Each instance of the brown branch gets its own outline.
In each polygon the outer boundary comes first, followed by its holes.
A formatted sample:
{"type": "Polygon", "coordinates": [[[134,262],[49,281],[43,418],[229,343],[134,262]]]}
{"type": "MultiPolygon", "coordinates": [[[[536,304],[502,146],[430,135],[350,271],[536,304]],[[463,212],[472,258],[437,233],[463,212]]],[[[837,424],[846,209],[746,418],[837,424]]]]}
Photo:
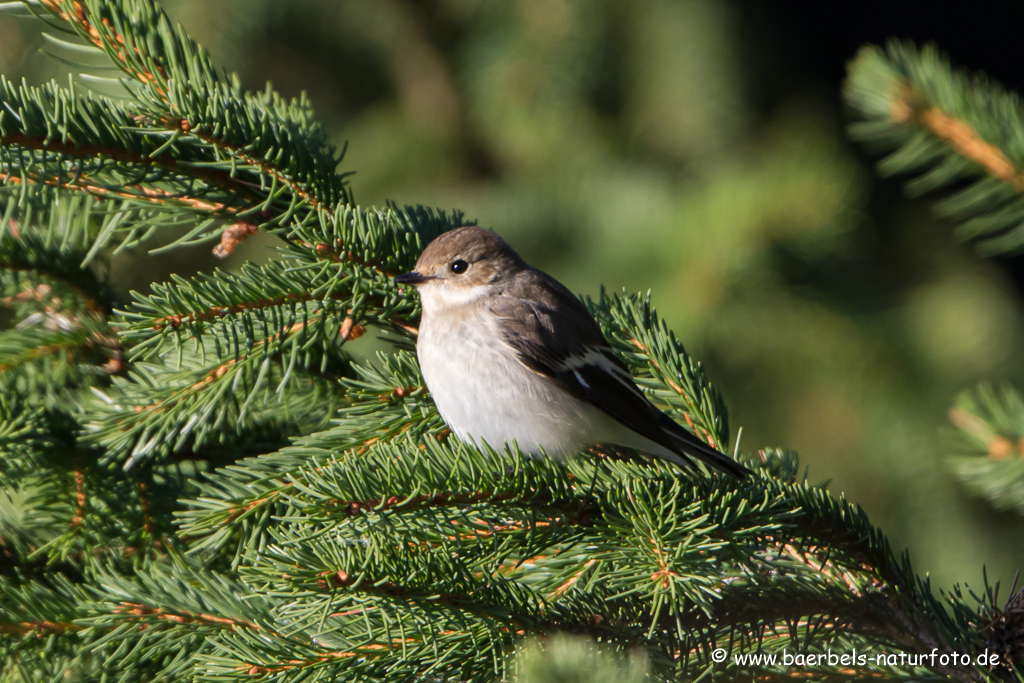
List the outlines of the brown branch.
{"type": "Polygon", "coordinates": [[[143,528],[144,533],[152,537],[154,534],[154,529],[151,511],[151,505],[147,493],[146,483],[143,481],[138,481],[137,487],[141,504],[143,528]]]}
{"type": "Polygon", "coordinates": [[[45,356],[58,354],[66,350],[69,354],[69,359],[74,357],[72,351],[81,345],[76,342],[60,342],[32,348],[27,351],[20,353],[11,360],[5,363],[0,363],[0,371],[6,371],[19,365],[24,362],[31,361],[45,356]]]}
{"type": "MultiPolygon", "coordinates": [[[[226,315],[248,311],[252,311],[282,305],[289,302],[304,302],[312,300],[312,294],[308,293],[297,294],[293,293],[287,295],[225,306],[215,306],[203,311],[195,311],[156,318],[151,329],[158,330],[168,327],[176,328],[184,324],[218,319],[226,315]]],[[[343,299],[347,296],[339,294],[335,299],[343,299]]]]}
{"type": "MultiPolygon", "coordinates": [[[[517,533],[545,528],[576,526],[580,524],[589,524],[590,520],[589,515],[581,514],[553,516],[546,520],[536,519],[525,521],[513,521],[503,524],[492,523],[481,520],[476,520],[476,524],[483,528],[474,529],[462,534],[446,536],[449,541],[470,541],[495,536],[506,533],[517,533]]],[[[457,520],[449,520],[453,526],[461,526],[457,520]]],[[[539,554],[536,558],[543,559],[539,554]]]]}
{"type": "Polygon", "coordinates": [[[243,514],[265,504],[276,502],[283,494],[284,490],[292,486],[294,482],[287,482],[282,485],[281,488],[268,494],[254,500],[246,504],[230,509],[225,523],[230,524],[243,514]]]}
{"type": "MultiPolygon", "coordinates": [[[[133,410],[137,413],[161,410],[169,402],[177,401],[189,393],[203,388],[224,377],[232,366],[236,365],[236,359],[230,359],[209,372],[200,380],[189,386],[179,390],[166,399],[146,406],[135,406],[133,410]]],[[[293,333],[305,327],[307,323],[297,323],[284,329],[265,340],[259,340],[253,343],[254,348],[267,343],[272,343],[287,334],[293,333]]],[[[312,323],[317,318],[313,318],[307,322],[312,323]]]]}
{"type": "MultiPolygon", "coordinates": [[[[424,590],[410,589],[388,580],[370,583],[362,581],[362,577],[354,577],[342,570],[321,572],[320,586],[325,589],[349,588],[354,586],[359,592],[406,600],[414,602],[425,597],[433,604],[443,604],[452,608],[479,614],[485,617],[492,617],[489,613],[480,609],[480,602],[472,600],[468,595],[461,593],[439,593],[429,587],[424,590]]],[[[510,608],[505,618],[521,633],[533,625],[521,622],[510,608]]],[[[530,623],[536,621],[529,618],[530,623]]]]}
{"type": "MultiPolygon", "coordinates": [[[[312,293],[302,292],[267,298],[225,306],[214,306],[205,310],[188,312],[155,318],[151,329],[160,330],[166,327],[176,328],[192,322],[207,321],[218,319],[226,315],[278,306],[291,302],[307,302],[313,299],[312,293]]],[[[358,339],[367,329],[360,323],[356,323],[350,316],[345,318],[339,331],[341,342],[358,339]]],[[[349,298],[349,294],[343,292],[331,293],[330,299],[337,301],[349,298]]],[[[297,324],[290,329],[300,329],[303,325],[297,324]]]]}
{"type": "Polygon", "coordinates": [[[413,325],[404,319],[394,315],[390,321],[390,323],[402,330],[411,336],[416,337],[418,336],[418,327],[413,325]]]}
{"type": "Polygon", "coordinates": [[[389,402],[396,398],[399,399],[403,399],[425,389],[425,387],[420,386],[404,387],[400,386],[390,391],[378,395],[378,400],[382,402],[389,402]]]}
{"type": "Polygon", "coordinates": [[[307,202],[312,207],[317,209],[321,203],[306,190],[300,186],[296,180],[288,177],[268,163],[250,156],[239,147],[214,138],[210,135],[206,135],[196,130],[201,123],[182,120],[182,130],[202,141],[215,147],[226,149],[229,153],[288,186],[296,196],[307,202]]]}
{"type": "Polygon", "coordinates": [[[910,82],[904,81],[900,87],[900,91],[892,106],[890,115],[893,121],[906,125],[912,123],[922,125],[962,156],[979,164],[990,175],[1010,185],[1018,192],[1024,192],[1024,176],[997,146],[984,140],[976,130],[967,123],[948,114],[936,107],[920,108],[916,107],[914,90],[910,82]]]}
{"type": "MultiPolygon", "coordinates": [[[[865,616],[878,632],[888,637],[891,641],[908,650],[913,650],[923,645],[926,651],[955,652],[954,644],[935,632],[935,620],[910,613],[906,611],[904,602],[897,597],[884,596],[880,594],[869,594],[867,602],[868,607],[865,616]]],[[[973,683],[991,680],[989,676],[983,675],[974,668],[971,672],[961,668],[938,665],[926,666],[931,670],[961,683],[973,683]],[[978,675],[971,675],[972,671],[978,675]]],[[[968,646],[968,643],[960,643],[961,647],[968,646]]]]}
{"type": "Polygon", "coordinates": [[[653,573],[650,578],[652,582],[658,583],[665,591],[671,586],[672,578],[679,578],[678,574],[670,569],[668,563],[665,558],[663,550],[655,538],[648,539],[652,546],[657,562],[659,566],[659,570],[653,573]]]}
{"type": "MultiPolygon", "coordinates": [[[[145,620],[152,619],[173,624],[197,624],[206,626],[225,627],[235,632],[242,630],[261,632],[272,638],[289,639],[287,636],[265,628],[251,621],[218,616],[210,614],[184,611],[168,611],[164,609],[134,602],[122,602],[120,608],[114,610],[115,614],[139,618],[145,620]]],[[[340,658],[355,656],[359,652],[367,651],[390,650],[386,645],[368,645],[357,649],[354,653],[345,653],[329,652],[317,657],[313,661],[293,660],[276,665],[246,665],[238,668],[252,675],[256,675],[284,671],[340,658]]]]}
{"type": "MultiPolygon", "coordinates": [[[[180,175],[203,179],[234,195],[241,189],[252,203],[262,203],[265,198],[243,185],[229,174],[215,169],[190,167],[183,171],[176,159],[165,155],[150,157],[140,153],[133,153],[120,148],[85,145],[58,140],[30,138],[21,134],[0,136],[0,145],[7,146],[15,145],[32,150],[46,152],[55,152],[73,159],[92,157],[102,157],[125,163],[141,165],[160,166],[180,175]]],[[[221,203],[214,203],[195,198],[185,197],[173,192],[140,185],[124,186],[123,191],[88,182],[83,174],[78,181],[61,183],[55,178],[47,178],[26,174],[30,182],[57,187],[64,187],[88,193],[101,198],[116,198],[159,203],[174,201],[200,211],[233,215],[240,209],[221,203]],[[130,187],[136,191],[127,191],[130,187]]],[[[18,174],[0,173],[0,180],[18,184],[22,179],[18,174]]]]}
{"type": "Polygon", "coordinates": [[[342,241],[339,237],[333,246],[325,243],[310,244],[302,241],[298,242],[301,246],[312,249],[321,257],[336,263],[350,263],[358,266],[370,268],[390,278],[398,275],[400,271],[385,267],[383,261],[379,259],[367,259],[362,257],[350,250],[345,250],[342,241]]]}
{"type": "Polygon", "coordinates": [[[416,496],[403,500],[396,496],[392,496],[358,501],[335,499],[324,502],[324,506],[330,509],[339,510],[350,516],[357,516],[364,513],[398,509],[407,510],[440,507],[470,505],[480,503],[495,503],[511,501],[520,501],[561,510],[561,506],[565,506],[565,511],[574,512],[582,512],[586,505],[578,501],[552,499],[546,496],[538,495],[532,498],[527,498],[521,493],[510,493],[497,494],[480,490],[472,493],[459,493],[441,492],[416,496]]]}
{"type": "MultiPolygon", "coordinates": [[[[50,178],[40,179],[39,177],[26,174],[28,182],[47,185],[54,187],[63,187],[83,192],[104,199],[116,198],[147,202],[157,204],[164,204],[169,201],[177,201],[183,205],[199,210],[214,212],[234,213],[236,210],[223,204],[212,204],[175,195],[171,193],[137,186],[142,194],[118,191],[98,185],[94,185],[77,182],[68,182],[61,185],[56,179],[50,178]]],[[[0,173],[0,181],[15,184],[21,183],[23,179],[17,175],[0,173]]]]}
{"type": "MultiPolygon", "coordinates": [[[[306,660],[294,659],[276,664],[254,664],[237,667],[239,671],[244,670],[248,675],[259,676],[296,670],[340,659],[349,659],[357,657],[378,656],[390,653],[406,644],[422,643],[425,639],[412,637],[393,638],[389,645],[373,643],[360,646],[349,651],[334,651],[325,653],[306,660]]],[[[437,635],[456,635],[457,631],[441,631],[437,635]]],[[[524,631],[519,631],[517,635],[525,635],[524,631]]],[[[508,631],[507,627],[499,630],[508,631]]]]}
{"type": "MultiPolygon", "coordinates": [[[[179,315],[177,314],[156,319],[151,329],[158,330],[168,327],[176,328],[183,324],[196,321],[213,319],[221,316],[246,310],[256,310],[272,306],[281,305],[288,301],[307,301],[313,297],[308,294],[290,294],[284,297],[270,298],[244,304],[238,304],[226,307],[216,307],[206,310],[179,315]]],[[[167,399],[145,406],[136,406],[133,411],[137,413],[162,409],[167,403],[178,400],[188,393],[203,388],[224,377],[230,368],[236,364],[236,359],[231,359],[208,372],[202,379],[178,391],[167,399]]],[[[265,339],[258,340],[253,343],[253,348],[277,341],[287,334],[292,334],[315,322],[319,318],[315,317],[305,322],[296,323],[265,339]]],[[[346,295],[338,294],[338,299],[346,298],[346,295]]]]}
{"type": "Polygon", "coordinates": [[[949,411],[948,417],[951,423],[961,430],[986,443],[987,454],[994,460],[1002,460],[1012,457],[1019,457],[1024,456],[1024,438],[1018,439],[1016,443],[1006,436],[996,433],[985,420],[980,417],[960,408],[954,408],[949,411]]]}
{"type": "MultiPolygon", "coordinates": [[[[85,6],[77,0],[73,2],[75,10],[73,14],[62,9],[59,0],[41,0],[43,5],[52,12],[78,28],[93,45],[105,50],[113,50],[124,71],[146,85],[153,84],[156,92],[167,102],[167,92],[163,86],[155,84],[159,80],[165,83],[169,80],[165,68],[154,60],[154,68],[159,77],[148,71],[134,68],[128,61],[125,50],[129,45],[124,37],[117,32],[108,19],[101,19],[102,33],[91,19],[85,6]]],[[[224,149],[237,158],[288,186],[294,194],[316,209],[321,203],[297,181],[267,162],[251,156],[242,147],[228,143],[201,132],[202,122],[191,121],[185,117],[163,122],[168,125],[174,125],[184,133],[215,147],[224,149]]],[[[144,52],[138,47],[132,44],[131,49],[141,61],[144,52]]],[[[237,186],[238,181],[232,178],[237,186]]]]}
{"type": "MultiPolygon", "coordinates": [[[[683,388],[667,375],[645,345],[639,340],[634,337],[628,337],[629,342],[647,357],[648,361],[663,375],[662,379],[678,394],[679,394],[691,409],[694,407],[692,401],[683,388]]],[[[698,428],[687,411],[683,411],[684,417],[694,434],[699,437],[703,434],[704,438],[711,447],[715,449],[720,449],[712,435],[705,428],[698,428]]]]}
{"type": "Polygon", "coordinates": [[[178,624],[192,623],[205,625],[226,626],[235,631],[241,628],[249,630],[260,631],[260,626],[250,621],[217,616],[203,613],[196,613],[184,611],[176,612],[169,612],[161,608],[153,607],[140,603],[122,602],[120,608],[114,610],[114,613],[140,617],[153,617],[160,621],[166,621],[178,624]]]}
{"type": "MultiPolygon", "coordinates": [[[[154,83],[157,79],[153,74],[147,71],[133,70],[128,62],[123,49],[126,45],[124,37],[117,33],[109,20],[103,18],[101,22],[105,33],[113,37],[110,43],[104,40],[104,36],[90,19],[87,9],[83,3],[78,0],[73,0],[74,14],[65,11],[58,0],[41,0],[41,4],[53,13],[69,23],[79,28],[93,45],[105,50],[109,47],[113,48],[117,45],[117,59],[122,65],[123,70],[145,84],[154,83]]],[[[157,63],[156,68],[162,79],[166,82],[167,76],[162,66],[157,63]]],[[[166,91],[160,87],[156,87],[157,93],[166,98],[166,91]]],[[[134,54],[141,57],[142,53],[138,48],[134,47],[134,54]]]]}
{"type": "MultiPolygon", "coordinates": [[[[713,438],[706,429],[698,428],[687,411],[682,411],[684,418],[694,434],[698,436],[703,433],[705,439],[711,447],[717,449],[719,448],[713,438]]],[[[669,384],[674,384],[670,380],[669,384]]]]}
{"type": "Polygon", "coordinates": [[[33,635],[42,636],[52,634],[60,634],[82,630],[84,627],[74,623],[66,622],[38,621],[25,621],[21,622],[0,624],[0,634],[15,635],[33,635]]]}
{"type": "MultiPolygon", "coordinates": [[[[72,290],[84,303],[87,310],[92,313],[106,316],[112,311],[106,306],[100,304],[80,286],[67,279],[61,274],[50,271],[41,266],[0,263],[0,269],[18,272],[40,274],[58,282],[72,290]]],[[[32,300],[42,302],[51,299],[52,289],[47,283],[41,283],[37,287],[24,290],[17,295],[5,297],[0,301],[3,305],[9,306],[21,302],[32,300]]],[[[16,235],[15,239],[19,239],[16,235]]]]}
{"type": "MultiPolygon", "coordinates": [[[[263,676],[267,674],[279,673],[313,666],[336,659],[346,659],[369,654],[374,651],[385,650],[391,651],[390,647],[382,645],[371,644],[346,652],[332,652],[321,655],[309,660],[299,660],[295,659],[277,664],[270,664],[260,665],[254,664],[237,667],[238,670],[244,670],[249,676],[263,676]]],[[[413,639],[397,639],[398,646],[403,642],[408,642],[413,639]]]]}
{"type": "Polygon", "coordinates": [[[84,520],[87,502],[87,497],[85,485],[85,477],[80,458],[76,448],[72,456],[72,463],[74,472],[75,484],[76,511],[69,525],[70,530],[76,530],[82,526],[84,520]]]}
{"type": "Polygon", "coordinates": [[[573,587],[583,576],[589,569],[600,561],[596,558],[592,558],[582,565],[582,567],[571,577],[560,585],[547,596],[547,600],[552,601],[559,599],[573,587]]]}
{"type": "MultiPolygon", "coordinates": [[[[501,607],[507,611],[500,619],[504,624],[497,630],[522,636],[529,632],[543,632],[550,629],[560,629],[608,637],[607,625],[601,626],[606,620],[602,614],[593,614],[583,619],[566,622],[547,617],[548,609],[544,600],[538,603],[539,612],[535,614],[519,614],[510,606],[473,599],[469,593],[439,593],[431,587],[410,589],[388,580],[374,582],[364,581],[362,577],[355,577],[342,570],[321,572],[319,584],[323,589],[353,588],[359,592],[413,602],[426,599],[431,605],[442,604],[454,609],[476,614],[488,620],[497,619],[490,608],[501,607]]],[[[580,574],[597,561],[593,560],[585,565],[580,574]]],[[[473,592],[490,587],[485,584],[473,589],[473,592]]]]}
{"type": "MultiPolygon", "coordinates": [[[[822,559],[814,555],[807,549],[802,551],[787,542],[781,548],[782,553],[809,569],[822,575],[831,583],[844,585],[848,592],[857,597],[863,597],[863,592],[853,581],[850,574],[839,566],[828,559],[822,559]]],[[[885,586],[883,582],[876,580],[872,582],[872,587],[881,591],[885,586]]],[[[865,565],[857,568],[871,574],[872,567],[865,565]]]]}
{"type": "MultiPolygon", "coordinates": [[[[129,44],[125,37],[117,32],[109,19],[102,18],[98,24],[94,21],[84,3],[75,0],[71,3],[72,11],[65,10],[60,0],[41,0],[43,6],[56,15],[76,27],[84,38],[97,47],[111,53],[124,71],[146,85],[152,84],[159,96],[168,104],[167,89],[158,82],[167,83],[169,79],[166,69],[156,60],[147,60],[143,49],[136,44],[129,44]],[[135,68],[128,60],[126,50],[130,50],[140,61],[152,63],[155,74],[145,69],[135,68]]],[[[223,149],[252,167],[286,185],[298,197],[314,208],[321,206],[319,200],[296,180],[266,161],[258,159],[247,153],[243,147],[231,144],[201,132],[202,122],[191,121],[187,118],[166,116],[160,121],[163,125],[174,128],[217,149],[223,149]]],[[[216,169],[193,169],[188,170],[188,175],[210,179],[234,192],[244,189],[255,204],[261,203],[266,199],[257,192],[259,188],[216,169]]],[[[154,159],[152,163],[163,163],[177,170],[177,165],[174,160],[154,159]]],[[[222,207],[222,211],[233,213],[228,207],[222,207]]],[[[223,249],[216,255],[223,256],[223,249]]]]}
{"type": "Polygon", "coordinates": [[[404,433],[413,429],[418,423],[415,421],[407,421],[399,427],[397,431],[383,439],[379,437],[371,437],[364,441],[362,445],[354,451],[356,455],[365,455],[375,445],[383,440],[389,441],[393,441],[404,433]]]}

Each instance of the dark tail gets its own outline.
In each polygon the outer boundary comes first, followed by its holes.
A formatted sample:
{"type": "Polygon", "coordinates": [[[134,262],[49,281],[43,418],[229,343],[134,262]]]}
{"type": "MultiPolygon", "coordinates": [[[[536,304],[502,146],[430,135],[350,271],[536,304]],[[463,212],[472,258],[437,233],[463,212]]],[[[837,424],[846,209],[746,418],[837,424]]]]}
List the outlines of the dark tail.
{"type": "Polygon", "coordinates": [[[680,457],[687,461],[693,458],[707,465],[734,477],[742,479],[752,474],[751,470],[699,439],[676,423],[667,416],[663,415],[662,425],[670,443],[663,444],[676,452],[680,457]]]}

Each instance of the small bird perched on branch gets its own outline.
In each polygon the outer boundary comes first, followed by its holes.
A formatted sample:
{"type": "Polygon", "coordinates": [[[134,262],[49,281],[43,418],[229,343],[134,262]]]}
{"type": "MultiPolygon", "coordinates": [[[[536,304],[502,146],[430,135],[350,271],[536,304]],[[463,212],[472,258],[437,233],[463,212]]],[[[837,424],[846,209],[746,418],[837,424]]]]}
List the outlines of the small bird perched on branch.
{"type": "Polygon", "coordinates": [[[750,474],[746,468],[692,435],[648,401],[622,362],[614,354],[593,317],[576,297],[555,279],[528,264],[496,233],[474,226],[464,226],[440,235],[425,248],[412,272],[395,277],[397,283],[415,285],[421,298],[422,316],[416,349],[425,381],[443,420],[461,440],[498,447],[515,442],[524,453],[565,458],[590,443],[608,443],[633,448],[690,469],[695,466],[691,457],[738,478],[750,474]]]}

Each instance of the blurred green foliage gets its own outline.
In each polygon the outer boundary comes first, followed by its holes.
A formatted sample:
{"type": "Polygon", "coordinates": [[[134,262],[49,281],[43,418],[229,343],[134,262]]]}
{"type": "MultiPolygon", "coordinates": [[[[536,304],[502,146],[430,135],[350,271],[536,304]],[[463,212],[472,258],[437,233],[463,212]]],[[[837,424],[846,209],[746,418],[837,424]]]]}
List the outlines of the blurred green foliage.
{"type": "MultiPolygon", "coordinates": [[[[756,101],[750,79],[769,68],[786,69],[783,59],[814,58],[791,50],[786,57],[749,50],[742,38],[761,29],[723,0],[433,0],[422,2],[399,0],[165,0],[166,10],[251,89],[270,79],[285,96],[307,91],[336,141],[351,143],[343,166],[357,172],[351,183],[360,204],[395,202],[456,207],[506,236],[528,259],[582,293],[596,294],[599,286],[653,291],[659,310],[725,391],[733,425],[743,425],[742,450],[777,445],[798,449],[812,474],[860,503],[897,544],[907,543],[917,566],[945,586],[957,580],[979,585],[981,561],[993,578],[1007,580],[1024,560],[1024,521],[967,497],[945,465],[944,426],[956,393],[984,378],[1024,383],[1022,300],[1002,271],[950,239],[950,229],[917,204],[893,200],[891,184],[874,179],[869,163],[844,138],[837,83],[819,91],[789,93],[769,110],[756,101]]],[[[60,64],[40,53],[37,29],[0,17],[0,72],[37,81],[67,75],[60,64]]],[[[123,294],[167,274],[211,267],[216,261],[207,247],[153,258],[140,253],[111,263],[112,285],[123,294]]],[[[250,239],[232,260],[269,257],[265,244],[250,239]]]]}
{"type": "Polygon", "coordinates": [[[516,675],[514,680],[518,683],[640,683],[651,680],[648,663],[642,653],[638,652],[625,656],[598,645],[592,640],[584,636],[571,636],[564,634],[558,634],[551,638],[544,640],[537,639],[527,643],[516,658],[515,665],[516,675]]]}

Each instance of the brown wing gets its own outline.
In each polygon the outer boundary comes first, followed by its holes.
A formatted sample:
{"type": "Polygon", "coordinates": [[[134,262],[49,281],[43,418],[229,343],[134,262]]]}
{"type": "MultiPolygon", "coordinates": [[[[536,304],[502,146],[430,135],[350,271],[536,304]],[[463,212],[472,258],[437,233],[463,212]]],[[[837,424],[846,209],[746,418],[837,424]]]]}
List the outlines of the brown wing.
{"type": "Polygon", "coordinates": [[[518,354],[520,360],[533,371],[545,375],[574,397],[589,402],[636,433],[682,456],[691,455],[717,468],[738,476],[746,473],[745,468],[696,438],[651,404],[637,386],[625,365],[615,356],[596,322],[582,303],[555,279],[535,269],[523,270],[512,286],[495,299],[491,309],[499,318],[504,339],[518,354]]]}

